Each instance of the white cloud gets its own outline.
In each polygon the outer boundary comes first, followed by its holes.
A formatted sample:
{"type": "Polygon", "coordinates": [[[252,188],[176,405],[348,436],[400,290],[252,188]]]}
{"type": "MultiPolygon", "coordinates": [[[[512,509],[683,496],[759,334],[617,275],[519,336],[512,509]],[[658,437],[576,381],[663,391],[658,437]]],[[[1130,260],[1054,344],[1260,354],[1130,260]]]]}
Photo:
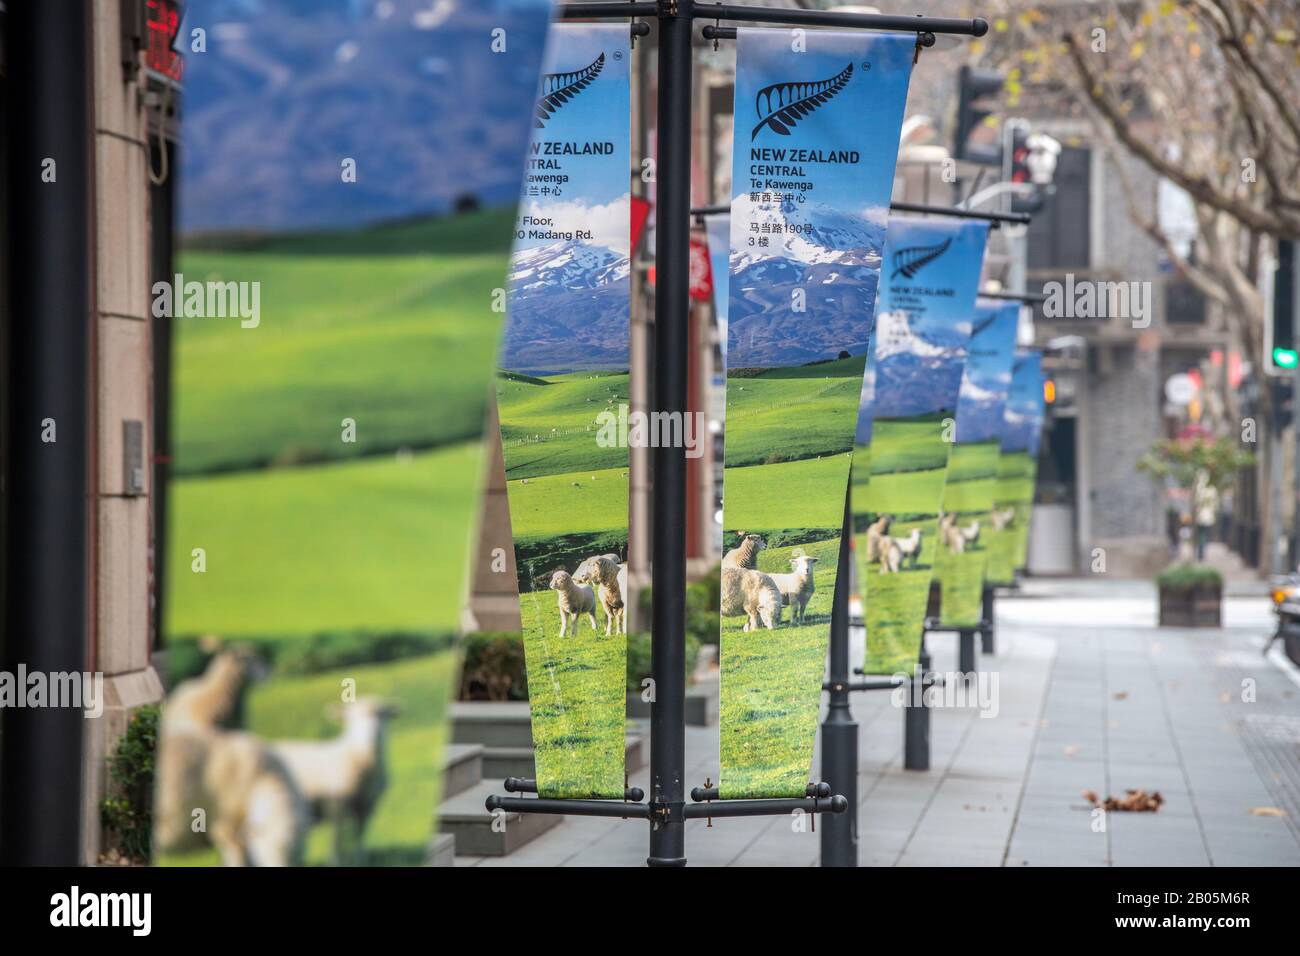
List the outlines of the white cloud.
{"type": "Polygon", "coordinates": [[[603,246],[623,255],[628,255],[630,250],[630,194],[606,204],[592,206],[580,201],[561,201],[539,202],[532,200],[527,205],[526,214],[553,220],[555,229],[561,231],[590,230],[594,236],[587,241],[595,245],[603,246]]]}

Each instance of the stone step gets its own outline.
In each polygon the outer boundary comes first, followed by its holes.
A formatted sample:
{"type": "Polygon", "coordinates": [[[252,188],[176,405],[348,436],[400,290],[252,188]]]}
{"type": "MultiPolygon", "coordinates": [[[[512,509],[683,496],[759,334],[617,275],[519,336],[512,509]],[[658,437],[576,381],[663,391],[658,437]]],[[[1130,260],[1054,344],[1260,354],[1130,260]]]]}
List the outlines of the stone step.
{"type": "Polygon", "coordinates": [[[456,842],[454,835],[447,833],[435,833],[431,838],[426,853],[424,866],[445,867],[454,866],[454,862],[456,842]]]}
{"type": "MultiPolygon", "coordinates": [[[[534,751],[531,745],[524,747],[486,747],[483,757],[482,772],[484,780],[499,782],[510,776],[532,778],[536,776],[534,751]]],[[[629,734],[626,739],[625,750],[625,765],[630,774],[645,765],[646,751],[641,735],[629,734]]]]}
{"type": "Polygon", "coordinates": [[[484,756],[487,748],[480,744],[453,744],[445,745],[443,753],[444,798],[454,796],[480,783],[484,778],[484,756]]]}
{"type": "MultiPolygon", "coordinates": [[[[718,679],[714,678],[700,681],[687,687],[685,701],[685,719],[688,726],[707,727],[717,723],[720,704],[720,685],[718,679]]],[[[642,700],[641,692],[629,692],[627,696],[627,717],[637,719],[650,719],[653,705],[642,700]]]]}
{"type": "Polygon", "coordinates": [[[459,701],[453,703],[451,710],[453,743],[480,744],[486,747],[532,747],[532,739],[528,701],[459,701]]]}
{"type": "Polygon", "coordinates": [[[505,856],[559,824],[562,819],[559,815],[499,811],[505,824],[493,828],[494,816],[485,809],[485,800],[492,794],[502,794],[501,781],[486,781],[443,802],[438,813],[438,827],[440,832],[454,837],[456,856],[505,856]]]}

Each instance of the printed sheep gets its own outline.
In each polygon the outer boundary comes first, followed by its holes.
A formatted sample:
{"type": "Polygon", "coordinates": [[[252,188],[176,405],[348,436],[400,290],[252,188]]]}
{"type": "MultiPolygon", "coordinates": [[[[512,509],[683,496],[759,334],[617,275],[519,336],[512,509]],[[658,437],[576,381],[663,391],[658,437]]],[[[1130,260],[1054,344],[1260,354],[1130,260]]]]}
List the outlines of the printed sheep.
{"type": "Polygon", "coordinates": [[[586,559],[574,573],[573,579],[580,584],[597,585],[598,594],[606,616],[606,636],[616,633],[626,634],[626,622],[623,589],[626,585],[626,566],[619,563],[616,555],[607,554],[586,559]]]}
{"type": "Polygon", "coordinates": [[[814,592],[814,565],[818,559],[810,556],[800,555],[791,558],[792,573],[773,573],[768,576],[774,581],[781,593],[783,604],[790,607],[792,623],[799,624],[803,623],[807,605],[814,592]]]}
{"type": "Polygon", "coordinates": [[[560,637],[568,636],[571,628],[574,636],[578,634],[578,623],[580,615],[586,615],[594,632],[598,628],[595,616],[596,602],[596,594],[592,587],[575,583],[572,577],[565,570],[557,570],[552,576],[549,587],[557,592],[557,604],[560,616],[560,637]]]}
{"type": "Polygon", "coordinates": [[[742,630],[747,632],[758,629],[760,623],[769,630],[774,628],[781,623],[782,609],[782,595],[772,576],[756,570],[723,566],[721,574],[721,615],[731,617],[746,615],[747,620],[742,630]]]}
{"type": "Polygon", "coordinates": [[[941,516],[938,525],[938,532],[939,540],[943,542],[950,554],[957,555],[963,553],[965,548],[966,540],[961,531],[957,526],[955,513],[948,513],[941,516]]]}
{"type": "Polygon", "coordinates": [[[974,547],[978,543],[981,527],[979,520],[973,520],[967,527],[958,529],[966,544],[974,547]]]}
{"type": "Polygon", "coordinates": [[[727,552],[722,561],[722,567],[757,569],[759,552],[767,547],[767,542],[758,534],[746,534],[740,531],[741,539],[737,547],[727,552]]]}
{"type": "Polygon", "coordinates": [[[1015,507],[1008,507],[1004,509],[993,511],[991,515],[991,522],[995,531],[1002,531],[1011,526],[1015,517],[1015,507]]]}
{"type": "Polygon", "coordinates": [[[868,526],[866,534],[866,561],[870,562],[880,560],[882,544],[886,537],[892,519],[889,515],[881,514],[877,520],[868,526]]]}
{"type": "Polygon", "coordinates": [[[883,542],[880,559],[881,573],[898,573],[905,558],[911,568],[915,569],[922,545],[922,533],[920,528],[913,528],[909,536],[904,538],[890,537],[883,542]]]}
{"type": "Polygon", "coordinates": [[[272,751],[284,764],[294,782],[316,815],[332,821],[334,832],[334,861],[359,863],[362,859],[364,830],[386,787],[385,742],[387,722],[399,712],[394,705],[376,698],[364,697],[342,705],[343,729],[337,737],[327,740],[277,741],[270,745],[272,751]]]}

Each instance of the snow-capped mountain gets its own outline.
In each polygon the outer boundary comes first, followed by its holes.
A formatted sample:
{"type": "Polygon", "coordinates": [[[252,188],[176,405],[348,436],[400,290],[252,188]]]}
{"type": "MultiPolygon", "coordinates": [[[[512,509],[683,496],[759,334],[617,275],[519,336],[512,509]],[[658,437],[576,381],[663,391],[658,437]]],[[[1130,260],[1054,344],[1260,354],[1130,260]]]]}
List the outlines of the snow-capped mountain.
{"type": "Polygon", "coordinates": [[[837,356],[842,350],[861,355],[868,346],[884,239],[884,223],[859,219],[819,203],[800,204],[790,201],[765,209],[752,204],[744,196],[733,206],[733,222],[743,222],[747,235],[767,238],[769,246],[746,246],[731,257],[727,362],[731,368],[792,366],[837,356]],[[796,288],[804,293],[806,310],[797,313],[791,305],[796,288]],[[760,224],[758,233],[748,233],[750,221],[760,224]],[[788,224],[808,231],[785,231],[788,224]]]}
{"type": "Polygon", "coordinates": [[[573,240],[517,251],[512,258],[509,279],[513,296],[551,289],[575,290],[581,288],[592,289],[628,278],[630,266],[628,257],[605,247],[573,240]]]}
{"type": "Polygon", "coordinates": [[[900,418],[956,409],[965,361],[965,339],[962,333],[963,325],[968,335],[970,325],[961,323],[946,328],[930,329],[909,319],[908,314],[901,310],[881,314],[877,319],[875,354],[877,371],[874,414],[878,418],[900,418]]]}
{"type": "Polygon", "coordinates": [[[518,251],[513,258],[509,278],[508,325],[499,364],[510,371],[543,374],[589,369],[618,370],[628,367],[629,257],[608,248],[573,240],[518,251]]]}

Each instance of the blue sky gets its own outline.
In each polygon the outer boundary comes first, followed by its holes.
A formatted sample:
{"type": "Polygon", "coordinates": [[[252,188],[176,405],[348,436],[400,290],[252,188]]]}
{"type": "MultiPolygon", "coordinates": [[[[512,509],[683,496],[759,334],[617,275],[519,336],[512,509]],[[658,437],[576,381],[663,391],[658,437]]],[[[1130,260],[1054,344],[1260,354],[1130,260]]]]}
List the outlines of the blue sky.
{"type": "Polygon", "coordinates": [[[1020,349],[1017,353],[1012,372],[1012,380],[1005,415],[1005,428],[1002,445],[1003,451],[1029,450],[1033,456],[1037,454],[1044,408],[1041,365],[1041,351],[1020,349]]]}
{"type": "MultiPolygon", "coordinates": [[[[542,73],[574,72],[591,64],[602,52],[605,56],[604,66],[593,82],[552,114],[542,129],[533,129],[533,144],[613,142],[615,155],[549,157],[529,152],[530,158],[558,160],[562,170],[528,170],[542,175],[567,174],[570,178],[559,199],[529,196],[527,181],[520,212],[554,217],[556,229],[591,228],[597,233],[591,242],[627,252],[630,229],[630,171],[629,30],[625,22],[609,24],[568,24],[551,26],[542,73]]],[[[551,239],[517,239],[516,249],[551,244],[551,239]]]]}
{"type": "Polygon", "coordinates": [[[733,196],[748,193],[750,147],[858,149],[862,160],[860,165],[816,165],[816,200],[845,210],[887,206],[892,190],[900,129],[907,93],[915,35],[805,30],[806,53],[791,52],[792,29],[739,28],[735,100],[735,168],[733,196]],[[790,135],[779,135],[765,127],[751,142],[751,132],[760,119],[755,106],[757,91],[776,82],[815,81],[833,78],[851,63],[855,69],[846,87],[791,128],[790,135]]]}
{"type": "Polygon", "coordinates": [[[958,404],[956,441],[961,442],[984,441],[997,438],[1010,383],[1019,313],[1019,304],[995,300],[979,299],[974,314],[974,327],[968,350],[958,404]]]}

